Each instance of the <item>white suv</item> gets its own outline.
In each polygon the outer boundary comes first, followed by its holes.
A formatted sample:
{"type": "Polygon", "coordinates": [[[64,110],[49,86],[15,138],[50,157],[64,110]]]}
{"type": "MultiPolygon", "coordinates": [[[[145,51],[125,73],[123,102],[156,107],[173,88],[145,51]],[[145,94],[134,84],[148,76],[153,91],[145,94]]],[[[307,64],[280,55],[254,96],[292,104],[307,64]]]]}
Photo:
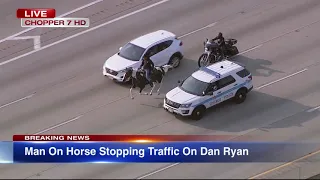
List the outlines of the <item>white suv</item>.
{"type": "Polygon", "coordinates": [[[206,110],[207,109],[222,102],[232,98],[239,104],[245,101],[247,93],[251,91],[253,87],[251,74],[245,67],[230,61],[226,60],[206,67],[201,68],[186,79],[177,87],[167,93],[164,100],[164,109],[177,115],[186,116],[191,116],[192,119],[196,120],[200,120],[203,116],[206,110]]]}
{"type": "Polygon", "coordinates": [[[106,60],[103,66],[103,75],[108,77],[119,82],[124,82],[124,77],[125,69],[129,67],[138,68],[141,66],[142,59],[145,55],[149,56],[156,66],[160,66],[168,64],[172,64],[174,68],[178,67],[183,56],[182,46],[183,44],[181,40],[177,39],[176,35],[170,32],[163,30],[159,30],[154,32],[153,32],[137,38],[128,43],[124,47],[120,47],[119,52],[106,60]]]}

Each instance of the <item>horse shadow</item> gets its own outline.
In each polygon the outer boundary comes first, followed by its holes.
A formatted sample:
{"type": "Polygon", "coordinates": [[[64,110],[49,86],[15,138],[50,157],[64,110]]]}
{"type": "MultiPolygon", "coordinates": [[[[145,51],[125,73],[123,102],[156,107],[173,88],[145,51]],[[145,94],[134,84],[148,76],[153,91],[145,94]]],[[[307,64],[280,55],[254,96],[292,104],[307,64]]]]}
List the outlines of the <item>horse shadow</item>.
{"type": "Polygon", "coordinates": [[[248,57],[242,55],[238,55],[230,59],[230,60],[238,63],[244,66],[250,71],[253,76],[268,77],[274,74],[275,73],[284,73],[284,72],[274,69],[270,68],[270,67],[272,64],[272,62],[268,60],[260,59],[252,59],[248,57]]]}

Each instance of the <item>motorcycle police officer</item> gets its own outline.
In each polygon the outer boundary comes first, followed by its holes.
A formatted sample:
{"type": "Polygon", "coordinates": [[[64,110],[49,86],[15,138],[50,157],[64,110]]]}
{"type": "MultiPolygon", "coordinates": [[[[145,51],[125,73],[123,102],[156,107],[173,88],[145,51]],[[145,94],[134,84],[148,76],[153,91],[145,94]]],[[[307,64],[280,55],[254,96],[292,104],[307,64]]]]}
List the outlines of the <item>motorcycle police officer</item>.
{"type": "Polygon", "coordinates": [[[224,56],[225,48],[225,40],[222,33],[220,31],[217,37],[216,35],[216,37],[211,40],[213,41],[218,40],[218,43],[220,47],[220,51],[222,55],[223,54],[224,56]]]}

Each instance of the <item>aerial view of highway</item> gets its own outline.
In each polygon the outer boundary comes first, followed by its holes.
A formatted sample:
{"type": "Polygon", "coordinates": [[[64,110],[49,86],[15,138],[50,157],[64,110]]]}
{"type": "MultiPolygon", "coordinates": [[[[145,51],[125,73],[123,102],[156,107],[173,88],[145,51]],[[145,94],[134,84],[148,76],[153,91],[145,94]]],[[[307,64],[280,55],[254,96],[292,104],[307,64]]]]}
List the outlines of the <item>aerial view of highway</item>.
{"type": "MultiPolygon", "coordinates": [[[[50,135],[63,134],[89,134],[194,135],[227,135],[231,139],[240,139],[245,136],[251,140],[265,142],[271,141],[282,142],[320,142],[320,0],[314,0],[72,0],[0,0],[0,139],[11,141],[14,134],[50,135]],[[241,104],[224,102],[206,111],[198,120],[177,117],[164,109],[164,101],[166,94],[176,87],[199,68],[198,61],[200,56],[204,51],[204,41],[218,36],[221,31],[225,39],[236,39],[237,53],[227,59],[242,65],[250,72],[253,88],[241,104]],[[151,58],[155,66],[170,63],[158,71],[165,71],[161,88],[155,87],[152,95],[147,94],[152,88],[147,83],[140,96],[138,88],[133,88],[131,92],[129,83],[117,81],[126,80],[123,69],[134,64],[126,60],[137,56],[134,62],[144,61],[141,55],[160,36],[172,39],[160,57],[151,58]],[[57,17],[78,17],[90,19],[90,27],[83,28],[69,27],[51,27],[22,28],[20,20],[15,16],[18,8],[55,8],[57,17]],[[141,54],[129,56],[128,48],[137,48],[141,54]],[[105,69],[112,66],[118,75],[105,69]],[[137,38],[152,32],[143,38],[137,38]]],[[[269,179],[277,178],[304,179],[320,174],[320,144],[317,150],[307,149],[287,152],[294,157],[291,162],[252,163],[173,163],[83,164],[0,164],[0,178],[31,179],[269,179]]],[[[276,159],[279,154],[275,153],[271,155],[276,159]]]]}

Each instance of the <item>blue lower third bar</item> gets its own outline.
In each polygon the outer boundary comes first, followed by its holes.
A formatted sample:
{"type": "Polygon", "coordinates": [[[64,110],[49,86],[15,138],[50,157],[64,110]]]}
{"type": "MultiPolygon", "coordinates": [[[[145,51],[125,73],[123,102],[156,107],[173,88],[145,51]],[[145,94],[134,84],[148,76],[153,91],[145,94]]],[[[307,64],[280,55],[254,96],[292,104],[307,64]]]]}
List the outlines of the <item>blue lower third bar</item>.
{"type": "Polygon", "coordinates": [[[0,144],[0,163],[2,164],[9,163],[13,163],[13,142],[3,141],[1,141],[0,144]]]}

